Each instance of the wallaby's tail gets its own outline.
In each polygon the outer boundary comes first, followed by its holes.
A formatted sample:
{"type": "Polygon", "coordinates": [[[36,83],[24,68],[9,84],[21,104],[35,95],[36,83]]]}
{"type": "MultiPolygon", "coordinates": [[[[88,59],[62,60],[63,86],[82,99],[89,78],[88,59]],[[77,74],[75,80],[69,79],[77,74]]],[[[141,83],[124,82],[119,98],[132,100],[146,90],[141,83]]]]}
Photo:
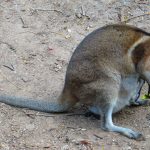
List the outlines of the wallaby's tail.
{"type": "Polygon", "coordinates": [[[34,110],[45,112],[49,112],[53,113],[64,112],[68,110],[71,106],[71,104],[64,101],[62,103],[58,102],[54,103],[56,102],[51,102],[47,101],[37,100],[29,99],[18,97],[2,95],[1,97],[0,95],[0,102],[13,106],[25,108],[28,108],[34,110]]]}

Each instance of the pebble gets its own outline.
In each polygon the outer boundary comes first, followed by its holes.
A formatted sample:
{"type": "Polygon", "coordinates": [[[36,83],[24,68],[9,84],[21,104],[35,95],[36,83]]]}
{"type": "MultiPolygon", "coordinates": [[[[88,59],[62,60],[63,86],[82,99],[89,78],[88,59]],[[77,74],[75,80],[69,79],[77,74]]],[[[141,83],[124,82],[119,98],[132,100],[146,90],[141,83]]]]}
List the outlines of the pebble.
{"type": "Polygon", "coordinates": [[[68,145],[64,145],[61,149],[62,150],[69,150],[69,146],[68,145]]]}

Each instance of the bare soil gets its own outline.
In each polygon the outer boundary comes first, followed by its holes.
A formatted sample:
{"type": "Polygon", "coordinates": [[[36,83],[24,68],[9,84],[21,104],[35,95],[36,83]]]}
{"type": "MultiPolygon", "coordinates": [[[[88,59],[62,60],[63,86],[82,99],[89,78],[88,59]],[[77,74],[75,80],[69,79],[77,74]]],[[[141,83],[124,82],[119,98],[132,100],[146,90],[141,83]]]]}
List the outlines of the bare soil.
{"type": "MultiPolygon", "coordinates": [[[[150,1],[148,0],[92,0],[18,0],[0,0],[0,93],[14,96],[18,96],[53,101],[57,100],[63,86],[66,68],[73,52],[78,43],[89,33],[95,29],[107,24],[124,22],[125,23],[134,25],[150,32],[150,1]]],[[[12,107],[1,103],[0,106],[0,149],[5,150],[92,150],[150,150],[150,106],[144,107],[134,107],[126,108],[113,117],[115,123],[141,132],[146,136],[146,141],[137,141],[129,139],[116,133],[105,132],[100,129],[100,121],[92,117],[86,117],[83,115],[50,114],[12,107]]],[[[82,113],[86,112],[85,107],[78,106],[70,111],[70,113],[82,113]]],[[[145,87],[143,93],[147,92],[145,87]]]]}

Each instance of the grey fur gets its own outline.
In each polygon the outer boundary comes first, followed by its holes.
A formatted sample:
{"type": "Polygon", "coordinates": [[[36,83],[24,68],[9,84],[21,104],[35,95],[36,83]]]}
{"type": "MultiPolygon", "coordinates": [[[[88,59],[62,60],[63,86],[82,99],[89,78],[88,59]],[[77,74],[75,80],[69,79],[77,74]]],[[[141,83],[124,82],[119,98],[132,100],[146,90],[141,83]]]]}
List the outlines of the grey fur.
{"type": "Polygon", "coordinates": [[[58,102],[50,102],[42,100],[37,100],[39,101],[31,99],[30,99],[19,97],[14,97],[5,95],[1,95],[0,98],[0,102],[1,102],[17,107],[19,107],[31,109],[44,112],[48,112],[55,113],[64,112],[69,108],[70,108],[69,104],[68,103],[58,104],[58,102]]]}

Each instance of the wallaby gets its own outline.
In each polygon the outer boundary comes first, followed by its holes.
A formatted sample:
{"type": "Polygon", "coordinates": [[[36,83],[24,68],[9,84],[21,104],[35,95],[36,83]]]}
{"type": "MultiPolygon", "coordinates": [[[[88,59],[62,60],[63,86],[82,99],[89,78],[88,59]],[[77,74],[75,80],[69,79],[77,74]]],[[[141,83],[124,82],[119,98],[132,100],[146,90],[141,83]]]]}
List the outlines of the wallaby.
{"type": "Polygon", "coordinates": [[[60,96],[57,102],[53,103],[46,101],[40,101],[27,99],[8,96],[0,96],[0,102],[19,107],[24,107],[40,111],[49,112],[62,112],[67,111],[78,102],[88,104],[90,108],[90,111],[96,114],[100,114],[101,118],[101,128],[107,131],[112,131],[120,133],[130,138],[139,140],[143,140],[143,135],[130,129],[114,125],[112,119],[112,114],[119,111],[126,106],[130,104],[130,101],[141,104],[143,103],[137,97],[138,94],[145,80],[150,85],[150,33],[147,32],[135,27],[127,25],[119,25],[108,25],[98,29],[94,31],[85,37],[82,42],[78,45],[72,56],[67,69],[64,87],[60,96]]]}

